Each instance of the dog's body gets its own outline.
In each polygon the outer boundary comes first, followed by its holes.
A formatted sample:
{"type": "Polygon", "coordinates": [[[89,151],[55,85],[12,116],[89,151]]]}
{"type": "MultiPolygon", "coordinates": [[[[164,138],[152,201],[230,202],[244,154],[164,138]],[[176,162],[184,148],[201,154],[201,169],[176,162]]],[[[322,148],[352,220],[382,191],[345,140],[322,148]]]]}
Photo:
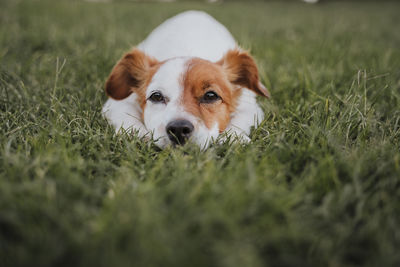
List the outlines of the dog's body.
{"type": "Polygon", "coordinates": [[[254,62],[248,54],[239,49],[234,39],[225,27],[206,13],[195,11],[187,11],[167,20],[153,31],[137,48],[123,57],[114,68],[106,84],[106,91],[111,98],[104,104],[103,113],[109,122],[117,131],[121,129],[136,131],[139,136],[152,135],[158,146],[163,147],[171,143],[184,143],[188,138],[204,148],[212,138],[216,138],[223,132],[232,133],[247,141],[251,126],[256,125],[263,119],[263,113],[256,101],[256,93],[268,97],[268,92],[258,79],[258,72],[254,62]]]}

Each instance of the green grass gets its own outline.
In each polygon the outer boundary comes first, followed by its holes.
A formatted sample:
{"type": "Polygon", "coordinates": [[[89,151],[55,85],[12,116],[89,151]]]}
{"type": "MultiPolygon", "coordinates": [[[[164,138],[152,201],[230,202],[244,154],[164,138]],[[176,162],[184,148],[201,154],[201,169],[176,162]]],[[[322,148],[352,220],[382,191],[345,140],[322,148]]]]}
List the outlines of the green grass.
{"type": "Polygon", "coordinates": [[[284,2],[211,5],[196,3],[91,3],[76,1],[25,1],[1,0],[0,9],[0,266],[297,266],[400,266],[400,31],[399,2],[324,3],[318,6],[284,2]],[[116,136],[99,113],[104,102],[103,84],[116,60],[165,19],[185,9],[200,9],[209,12],[229,28],[242,46],[251,50],[259,65],[263,81],[269,88],[273,98],[259,101],[267,116],[261,127],[253,131],[251,144],[216,145],[203,152],[192,146],[160,151],[152,144],[127,135],[116,136]]]}

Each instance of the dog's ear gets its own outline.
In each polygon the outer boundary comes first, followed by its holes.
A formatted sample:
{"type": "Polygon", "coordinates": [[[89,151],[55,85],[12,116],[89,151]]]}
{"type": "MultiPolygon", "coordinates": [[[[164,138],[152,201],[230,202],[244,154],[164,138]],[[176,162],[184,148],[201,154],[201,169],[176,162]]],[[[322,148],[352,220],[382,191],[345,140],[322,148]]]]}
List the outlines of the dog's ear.
{"type": "Polygon", "coordinates": [[[114,67],[106,83],[105,88],[106,94],[115,99],[120,100],[128,97],[131,93],[140,88],[144,85],[149,75],[151,68],[158,64],[157,60],[148,56],[144,53],[138,49],[133,49],[132,51],[124,55],[118,62],[114,67]]]}
{"type": "Polygon", "coordinates": [[[265,87],[259,80],[258,69],[254,60],[247,52],[238,49],[234,49],[227,52],[222,59],[217,62],[217,64],[221,65],[225,72],[230,82],[236,85],[242,86],[247,88],[262,96],[269,98],[270,96],[269,92],[265,87]]]}

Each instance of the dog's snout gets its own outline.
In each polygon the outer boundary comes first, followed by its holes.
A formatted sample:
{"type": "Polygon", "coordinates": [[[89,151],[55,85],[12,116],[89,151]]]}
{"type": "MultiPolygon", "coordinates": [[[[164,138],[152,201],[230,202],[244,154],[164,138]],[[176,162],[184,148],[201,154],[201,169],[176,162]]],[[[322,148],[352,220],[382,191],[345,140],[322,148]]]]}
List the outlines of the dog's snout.
{"type": "Polygon", "coordinates": [[[183,145],[189,139],[193,132],[194,128],[193,124],[187,120],[176,120],[167,124],[166,129],[169,138],[173,144],[178,144],[183,145]]]}

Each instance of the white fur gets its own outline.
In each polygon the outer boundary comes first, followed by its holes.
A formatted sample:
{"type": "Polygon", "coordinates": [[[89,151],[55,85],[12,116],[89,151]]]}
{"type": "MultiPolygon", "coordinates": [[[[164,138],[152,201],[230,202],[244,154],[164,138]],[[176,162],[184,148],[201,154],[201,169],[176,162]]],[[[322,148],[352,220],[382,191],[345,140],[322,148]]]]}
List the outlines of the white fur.
{"type": "MultiPolygon", "coordinates": [[[[195,11],[187,11],[169,19],[155,29],[143,42],[138,45],[139,49],[161,61],[167,60],[155,74],[146,91],[147,98],[155,91],[159,91],[168,98],[167,104],[147,102],[145,109],[141,110],[134,93],[125,99],[117,101],[110,98],[105,104],[102,111],[107,120],[115,127],[117,132],[121,129],[138,131],[139,137],[151,133],[158,146],[164,147],[170,143],[166,133],[165,126],[172,120],[180,118],[189,120],[196,128],[190,140],[205,148],[211,140],[217,138],[219,134],[217,124],[209,130],[202,121],[185,111],[180,102],[183,90],[179,80],[186,67],[187,61],[194,56],[214,62],[222,58],[228,50],[238,48],[235,40],[225,27],[209,15],[203,12],[195,11]],[[142,112],[144,112],[144,123],[141,122],[142,112]]],[[[249,141],[248,136],[251,126],[256,125],[263,119],[263,113],[256,101],[255,94],[249,90],[243,89],[236,112],[231,115],[231,121],[226,130],[230,134],[238,135],[242,141],[249,141]]]]}
{"type": "Polygon", "coordinates": [[[122,129],[126,131],[138,131],[138,136],[145,136],[148,132],[147,128],[144,125],[141,120],[142,112],[140,106],[137,101],[137,94],[132,94],[125,99],[121,100],[116,100],[109,98],[104,105],[102,111],[103,114],[111,125],[116,129],[116,133],[122,129]]]}
{"type": "Polygon", "coordinates": [[[239,97],[238,104],[235,111],[231,116],[231,120],[225,132],[232,133],[239,137],[243,141],[249,141],[248,135],[250,134],[251,126],[257,126],[262,121],[264,117],[264,113],[256,102],[255,93],[249,90],[242,90],[242,95],[239,97]]]}
{"type": "Polygon", "coordinates": [[[226,28],[212,17],[204,12],[196,11],[186,11],[175,16],[167,20],[151,32],[149,36],[137,47],[143,51],[161,61],[176,57],[197,57],[213,61],[218,61],[229,50],[237,47],[235,40],[226,28]]]}

